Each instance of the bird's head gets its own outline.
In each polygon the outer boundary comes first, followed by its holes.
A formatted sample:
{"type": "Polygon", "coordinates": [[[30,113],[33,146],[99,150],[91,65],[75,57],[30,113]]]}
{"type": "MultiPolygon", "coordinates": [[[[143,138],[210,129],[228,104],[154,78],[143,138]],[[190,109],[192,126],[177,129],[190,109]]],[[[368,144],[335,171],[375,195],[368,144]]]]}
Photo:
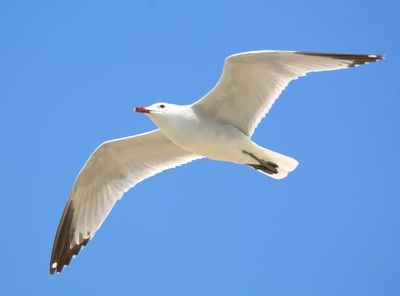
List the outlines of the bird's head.
{"type": "Polygon", "coordinates": [[[141,113],[155,115],[164,115],[170,113],[172,109],[175,109],[171,106],[176,106],[174,105],[173,105],[165,103],[156,103],[146,107],[139,106],[134,108],[134,111],[141,113]]]}
{"type": "Polygon", "coordinates": [[[161,103],[156,103],[146,107],[139,106],[134,108],[134,111],[147,115],[155,124],[161,128],[162,125],[169,124],[185,116],[185,110],[183,110],[189,106],[183,106],[160,102],[161,103]]]}

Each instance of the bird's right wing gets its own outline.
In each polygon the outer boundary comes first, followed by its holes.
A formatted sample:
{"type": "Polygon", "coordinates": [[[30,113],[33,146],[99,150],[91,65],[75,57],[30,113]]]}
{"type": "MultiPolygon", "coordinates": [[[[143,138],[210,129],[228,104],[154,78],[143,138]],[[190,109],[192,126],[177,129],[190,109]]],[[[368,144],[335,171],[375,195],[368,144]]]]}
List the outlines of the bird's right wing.
{"type": "Polygon", "coordinates": [[[194,104],[193,108],[198,110],[221,123],[232,125],[248,136],[252,135],[257,125],[269,110],[280,94],[291,81],[305,75],[310,72],[334,70],[357,66],[382,59],[382,55],[345,54],[278,51],[256,51],[232,55],[225,60],[224,69],[219,81],[210,92],[194,104]]]}
{"type": "Polygon", "coordinates": [[[50,265],[50,273],[52,274],[56,271],[61,272],[64,265],[68,265],[72,257],[77,254],[84,245],[92,238],[107,216],[118,199],[130,188],[145,179],[163,171],[189,162],[202,157],[183,150],[170,141],[160,130],[150,132],[130,137],[109,141],[100,145],[90,157],[78,176],[73,187],[58,228],[54,242],[50,265]]]}

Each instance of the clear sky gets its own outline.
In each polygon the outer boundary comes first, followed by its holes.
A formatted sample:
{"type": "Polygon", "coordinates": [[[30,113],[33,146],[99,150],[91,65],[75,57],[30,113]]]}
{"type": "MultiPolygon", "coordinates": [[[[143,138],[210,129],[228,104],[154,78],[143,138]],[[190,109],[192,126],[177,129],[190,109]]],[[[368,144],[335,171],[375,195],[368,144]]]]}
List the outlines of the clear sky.
{"type": "Polygon", "coordinates": [[[0,2],[0,107],[1,150],[0,225],[0,295],[287,295],[386,295],[400,295],[400,220],[400,161],[399,6],[398,1],[206,1],[62,1],[4,1],[0,2]],[[94,148],[103,141],[148,131],[155,128],[150,120],[132,111],[133,106],[163,101],[187,105],[207,92],[218,79],[225,57],[235,52],[268,49],[386,54],[386,61],[347,70],[312,74],[291,84],[256,131],[253,139],[259,144],[297,159],[301,165],[285,180],[275,181],[245,166],[202,160],[156,176],[131,189],[116,206],[94,239],[59,276],[49,276],[49,262],[54,236],[75,177],[94,148]]]}

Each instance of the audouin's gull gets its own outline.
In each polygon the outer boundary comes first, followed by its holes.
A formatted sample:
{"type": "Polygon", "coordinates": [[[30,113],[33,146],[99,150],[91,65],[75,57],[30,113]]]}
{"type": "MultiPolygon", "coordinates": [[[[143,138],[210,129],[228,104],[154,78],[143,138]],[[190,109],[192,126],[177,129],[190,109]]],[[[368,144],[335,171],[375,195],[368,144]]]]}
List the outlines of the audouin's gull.
{"type": "Polygon", "coordinates": [[[310,72],[334,70],[352,67],[383,59],[381,55],[316,53],[304,52],[274,51],[256,51],[232,55],[226,59],[223,72],[218,83],[210,92],[194,104],[182,106],[166,103],[157,103],[147,107],[136,107],[135,111],[145,114],[160,128],[140,135],[108,141],[100,145],[90,157],[76,179],[59,225],[52,252],[49,273],[60,272],[92,237],[99,228],[116,202],[127,190],[143,180],[163,171],[204,157],[247,165],[275,179],[281,179],[296,168],[298,162],[294,159],[261,147],[250,140],[255,128],[268,111],[289,82],[310,72]]]}

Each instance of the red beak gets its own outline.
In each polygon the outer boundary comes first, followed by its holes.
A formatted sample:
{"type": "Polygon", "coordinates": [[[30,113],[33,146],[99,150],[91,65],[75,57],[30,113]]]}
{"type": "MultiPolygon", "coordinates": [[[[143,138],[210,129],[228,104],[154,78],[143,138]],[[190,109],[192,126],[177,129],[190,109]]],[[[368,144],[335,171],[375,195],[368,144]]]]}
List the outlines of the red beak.
{"type": "Polygon", "coordinates": [[[150,110],[146,109],[145,107],[139,106],[140,107],[135,107],[134,110],[135,111],[139,113],[150,113],[150,110]]]}

